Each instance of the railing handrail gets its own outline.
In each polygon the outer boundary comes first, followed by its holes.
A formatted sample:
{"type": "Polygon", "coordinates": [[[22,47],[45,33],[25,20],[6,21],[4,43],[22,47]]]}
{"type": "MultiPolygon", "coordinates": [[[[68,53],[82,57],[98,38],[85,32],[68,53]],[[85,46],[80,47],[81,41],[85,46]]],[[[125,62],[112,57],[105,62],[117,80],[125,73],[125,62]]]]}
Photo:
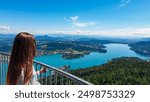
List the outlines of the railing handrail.
{"type": "Polygon", "coordinates": [[[69,78],[77,81],[81,83],[87,85],[85,84],[90,85],[91,85],[93,84],[89,82],[79,78],[71,74],[59,69],[49,65],[45,64],[41,62],[35,61],[34,59],[34,62],[41,65],[47,67],[45,68],[49,68],[55,71],[60,74],[63,74],[65,76],[69,77],[69,78]]]}
{"type": "Polygon", "coordinates": [[[0,50],[0,54],[9,55],[10,57],[10,53],[2,52],[0,50]]]}
{"type": "MultiPolygon", "coordinates": [[[[41,62],[34,60],[34,63],[36,63],[43,66],[44,67],[45,67],[57,72],[58,73],[63,75],[73,80],[85,85],[93,85],[93,84],[78,77],[71,74],[60,69],[54,67],[41,62]]],[[[2,52],[0,52],[0,54],[2,54],[10,56],[10,53],[2,52]]]]}

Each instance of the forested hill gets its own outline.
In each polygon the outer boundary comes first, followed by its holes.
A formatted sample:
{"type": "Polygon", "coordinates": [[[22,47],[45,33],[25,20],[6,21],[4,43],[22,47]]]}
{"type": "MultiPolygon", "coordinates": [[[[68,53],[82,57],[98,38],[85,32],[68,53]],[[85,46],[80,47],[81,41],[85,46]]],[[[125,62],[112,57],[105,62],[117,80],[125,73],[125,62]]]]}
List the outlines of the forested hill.
{"type": "Polygon", "coordinates": [[[137,42],[129,44],[129,45],[131,48],[131,50],[135,51],[135,52],[140,54],[143,55],[150,56],[150,41],[139,41],[141,42],[137,42]]]}
{"type": "Polygon", "coordinates": [[[91,83],[101,85],[136,85],[145,85],[150,84],[150,62],[146,61],[143,60],[138,58],[132,57],[120,57],[122,58],[117,58],[110,61],[106,64],[105,64],[98,66],[94,66],[89,68],[83,69],[79,69],[70,71],[71,73],[84,79],[91,82],[91,83]]]}

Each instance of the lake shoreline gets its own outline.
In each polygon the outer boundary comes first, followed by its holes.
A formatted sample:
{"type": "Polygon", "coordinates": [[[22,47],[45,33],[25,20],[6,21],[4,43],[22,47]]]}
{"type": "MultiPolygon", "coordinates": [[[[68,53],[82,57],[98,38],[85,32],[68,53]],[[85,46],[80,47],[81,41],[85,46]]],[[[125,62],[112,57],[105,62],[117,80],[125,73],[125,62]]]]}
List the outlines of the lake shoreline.
{"type": "Polygon", "coordinates": [[[105,53],[92,52],[89,54],[84,56],[84,57],[73,59],[63,59],[61,54],[57,54],[42,56],[36,57],[35,60],[37,60],[47,64],[55,67],[59,67],[65,65],[70,65],[71,67],[71,69],[85,68],[93,66],[98,65],[104,64],[111,60],[111,59],[119,57],[138,57],[142,59],[147,59],[147,57],[140,55],[129,49],[131,48],[126,44],[105,44],[106,46],[106,50],[107,48],[108,52],[104,54],[105,53]]]}

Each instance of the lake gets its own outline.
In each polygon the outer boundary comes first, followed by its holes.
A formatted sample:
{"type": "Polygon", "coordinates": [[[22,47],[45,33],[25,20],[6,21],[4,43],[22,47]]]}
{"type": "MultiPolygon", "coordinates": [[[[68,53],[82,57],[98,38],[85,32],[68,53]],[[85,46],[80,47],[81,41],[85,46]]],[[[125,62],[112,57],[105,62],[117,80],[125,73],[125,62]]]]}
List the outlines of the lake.
{"type": "Polygon", "coordinates": [[[59,67],[65,65],[70,65],[71,67],[71,69],[85,68],[97,65],[100,65],[106,63],[110,60],[114,58],[126,56],[124,57],[138,57],[142,59],[148,59],[148,57],[140,55],[129,49],[131,48],[126,44],[106,44],[107,53],[103,53],[93,52],[88,55],[83,56],[85,57],[74,59],[63,59],[61,54],[57,54],[44,56],[36,57],[35,60],[39,61],[44,63],[55,67],[59,67]]]}

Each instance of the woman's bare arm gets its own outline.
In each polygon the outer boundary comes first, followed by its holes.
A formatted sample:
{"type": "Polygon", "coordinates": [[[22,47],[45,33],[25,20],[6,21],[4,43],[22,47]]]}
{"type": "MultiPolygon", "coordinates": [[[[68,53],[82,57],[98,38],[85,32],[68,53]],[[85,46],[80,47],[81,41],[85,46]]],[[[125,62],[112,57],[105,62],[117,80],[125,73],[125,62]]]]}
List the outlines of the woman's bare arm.
{"type": "Polygon", "coordinates": [[[43,68],[38,71],[36,71],[37,76],[47,71],[47,68],[43,68]]]}

